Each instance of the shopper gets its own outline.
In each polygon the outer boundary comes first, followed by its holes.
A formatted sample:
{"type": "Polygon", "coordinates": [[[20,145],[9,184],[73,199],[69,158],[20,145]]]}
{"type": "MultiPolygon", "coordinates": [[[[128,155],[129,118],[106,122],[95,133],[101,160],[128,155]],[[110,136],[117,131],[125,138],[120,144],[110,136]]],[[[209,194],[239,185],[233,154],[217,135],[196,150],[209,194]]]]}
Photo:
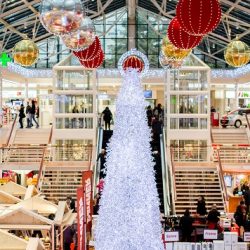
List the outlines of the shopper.
{"type": "MultiPolygon", "coordinates": [[[[72,121],[72,128],[76,128],[76,118],[73,118],[72,121]]],[[[76,105],[75,105],[72,110],[72,113],[79,113],[79,112],[76,105]]]]}
{"type": "Polygon", "coordinates": [[[67,202],[68,207],[72,210],[74,211],[72,212],[76,212],[75,203],[74,199],[71,197],[67,197],[66,204],[67,202]]]}
{"type": "Polygon", "coordinates": [[[36,110],[35,102],[36,101],[32,100],[31,111],[30,109],[31,117],[31,123],[30,121],[31,125],[31,128],[33,126],[32,121],[34,121],[36,125],[36,128],[39,128],[39,125],[35,118],[36,110]]]}
{"type": "Polygon", "coordinates": [[[107,106],[103,112],[102,111],[103,117],[103,119],[105,123],[105,130],[108,130],[106,129],[110,130],[110,124],[113,116],[109,108],[107,106]]]}
{"type": "Polygon", "coordinates": [[[207,217],[207,221],[208,229],[218,229],[218,225],[220,214],[220,213],[217,209],[217,205],[215,204],[213,204],[212,208],[209,212],[207,217]]]}
{"type": "Polygon", "coordinates": [[[30,128],[31,126],[30,127],[31,123],[31,105],[30,107],[29,102],[27,102],[26,111],[25,110],[26,115],[26,119],[27,123],[26,128],[30,128]]]}
{"type": "Polygon", "coordinates": [[[64,250],[71,250],[71,248],[70,247],[73,242],[73,238],[75,233],[75,231],[73,227],[74,226],[71,226],[67,227],[64,231],[63,235],[64,241],[64,250]]]}
{"type": "Polygon", "coordinates": [[[148,126],[151,126],[152,124],[153,111],[150,105],[147,107],[146,115],[147,115],[148,126]]]}
{"type": "Polygon", "coordinates": [[[207,213],[206,204],[204,196],[200,196],[198,199],[197,204],[197,214],[201,215],[202,216],[206,215],[207,213]]]}
{"type": "Polygon", "coordinates": [[[23,127],[23,118],[25,118],[24,110],[24,106],[22,103],[19,111],[19,120],[21,130],[23,127]]]}
{"type": "Polygon", "coordinates": [[[94,215],[98,215],[99,210],[99,206],[100,198],[101,197],[99,193],[98,192],[95,196],[94,200],[93,213],[94,215]]]}
{"type": "Polygon", "coordinates": [[[182,241],[185,242],[191,242],[191,235],[193,231],[193,225],[192,227],[193,220],[191,216],[190,217],[190,213],[189,209],[186,209],[184,214],[185,215],[181,217],[180,222],[180,227],[182,234],[182,241]]]}
{"type": "Polygon", "coordinates": [[[250,201],[250,191],[249,186],[245,186],[244,198],[246,206],[246,210],[248,214],[249,213],[250,201]]]}
{"type": "Polygon", "coordinates": [[[97,163],[100,159],[100,178],[103,178],[104,176],[104,172],[105,166],[104,166],[106,159],[106,150],[104,149],[102,149],[98,156],[97,161],[97,163]]]}
{"type": "Polygon", "coordinates": [[[246,208],[245,203],[246,202],[242,201],[241,200],[240,205],[238,205],[235,214],[234,212],[234,217],[237,225],[240,227],[245,227],[246,221],[246,208]]]}

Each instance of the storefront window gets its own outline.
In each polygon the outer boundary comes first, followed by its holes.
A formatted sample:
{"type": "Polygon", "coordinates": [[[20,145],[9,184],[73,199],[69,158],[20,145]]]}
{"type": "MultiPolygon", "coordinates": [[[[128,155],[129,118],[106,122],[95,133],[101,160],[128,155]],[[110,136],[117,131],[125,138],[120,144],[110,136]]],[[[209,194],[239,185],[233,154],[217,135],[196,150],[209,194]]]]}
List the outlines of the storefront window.
{"type": "Polygon", "coordinates": [[[193,161],[197,162],[203,161],[207,161],[207,152],[208,150],[207,145],[207,141],[205,140],[171,140],[170,143],[173,149],[174,155],[174,160],[177,161],[193,161]]]}
{"type": "Polygon", "coordinates": [[[90,90],[92,89],[92,85],[90,84],[91,72],[87,72],[86,74],[82,74],[85,72],[81,71],[77,72],[78,71],[71,72],[73,71],[58,71],[58,73],[56,85],[56,89],[61,90],[90,90]]]}
{"type": "Polygon", "coordinates": [[[93,113],[93,95],[89,95],[87,94],[85,95],[55,95],[55,102],[56,100],[55,107],[56,113],[93,113]]]}
{"type": "Polygon", "coordinates": [[[74,118],[56,118],[56,129],[89,129],[93,129],[93,118],[89,118],[81,117],[83,118],[76,117],[72,117],[74,118]]]}

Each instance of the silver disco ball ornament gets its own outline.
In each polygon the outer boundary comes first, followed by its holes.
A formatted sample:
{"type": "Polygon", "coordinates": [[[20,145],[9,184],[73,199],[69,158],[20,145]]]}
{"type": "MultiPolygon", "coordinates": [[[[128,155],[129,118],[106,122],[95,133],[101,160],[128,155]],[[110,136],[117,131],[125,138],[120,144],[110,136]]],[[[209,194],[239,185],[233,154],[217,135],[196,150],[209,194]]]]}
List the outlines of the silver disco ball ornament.
{"type": "Polygon", "coordinates": [[[80,0],[42,0],[40,8],[40,18],[41,22],[45,28],[47,30],[51,33],[57,35],[61,35],[74,32],[78,30],[81,24],[82,19],[84,15],[83,14],[83,7],[80,0]]]}
{"type": "Polygon", "coordinates": [[[89,17],[85,16],[82,20],[80,28],[76,31],[70,34],[71,33],[66,34],[61,37],[66,47],[74,51],[77,51],[85,49],[91,45],[94,42],[95,38],[95,27],[92,21],[89,17]]]}

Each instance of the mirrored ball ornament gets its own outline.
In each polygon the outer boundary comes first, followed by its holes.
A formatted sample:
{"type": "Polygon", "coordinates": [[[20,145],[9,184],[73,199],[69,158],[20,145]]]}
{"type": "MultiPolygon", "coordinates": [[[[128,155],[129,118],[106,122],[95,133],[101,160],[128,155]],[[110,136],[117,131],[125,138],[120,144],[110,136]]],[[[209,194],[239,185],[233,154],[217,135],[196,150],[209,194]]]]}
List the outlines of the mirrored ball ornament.
{"type": "Polygon", "coordinates": [[[13,53],[13,56],[14,62],[23,66],[30,66],[34,64],[37,60],[39,56],[39,50],[37,46],[33,41],[27,40],[23,40],[19,42],[15,45],[15,46],[12,53],[13,53]]]}
{"type": "Polygon", "coordinates": [[[73,32],[78,30],[81,25],[81,23],[83,16],[83,8],[80,0],[44,0],[41,2],[40,13],[40,18],[41,22],[46,30],[53,34],[57,35],[61,35],[73,32]]]}
{"type": "Polygon", "coordinates": [[[62,39],[66,47],[74,51],[78,51],[84,49],[88,47],[94,42],[95,38],[95,27],[92,21],[89,17],[84,17],[82,20],[80,28],[76,31],[75,32],[66,34],[62,36],[62,39]]]}

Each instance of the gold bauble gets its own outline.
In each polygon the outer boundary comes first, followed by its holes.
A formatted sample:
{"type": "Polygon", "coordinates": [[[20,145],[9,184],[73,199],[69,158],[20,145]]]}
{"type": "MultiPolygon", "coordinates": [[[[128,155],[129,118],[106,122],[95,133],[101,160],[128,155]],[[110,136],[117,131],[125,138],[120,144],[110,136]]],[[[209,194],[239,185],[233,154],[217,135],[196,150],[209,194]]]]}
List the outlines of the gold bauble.
{"type": "Polygon", "coordinates": [[[189,55],[192,50],[193,49],[181,49],[176,47],[169,41],[167,37],[164,37],[162,41],[162,51],[163,55],[169,58],[172,58],[176,60],[182,60],[189,55]]]}
{"type": "Polygon", "coordinates": [[[33,42],[29,40],[22,40],[16,44],[13,50],[13,54],[14,62],[23,66],[30,66],[34,64],[37,60],[39,56],[39,50],[36,44],[33,42]]]}
{"type": "Polygon", "coordinates": [[[250,60],[250,53],[249,46],[245,43],[237,39],[228,44],[228,45],[224,53],[224,57],[226,62],[230,65],[234,67],[240,67],[246,65],[250,60]]]}

